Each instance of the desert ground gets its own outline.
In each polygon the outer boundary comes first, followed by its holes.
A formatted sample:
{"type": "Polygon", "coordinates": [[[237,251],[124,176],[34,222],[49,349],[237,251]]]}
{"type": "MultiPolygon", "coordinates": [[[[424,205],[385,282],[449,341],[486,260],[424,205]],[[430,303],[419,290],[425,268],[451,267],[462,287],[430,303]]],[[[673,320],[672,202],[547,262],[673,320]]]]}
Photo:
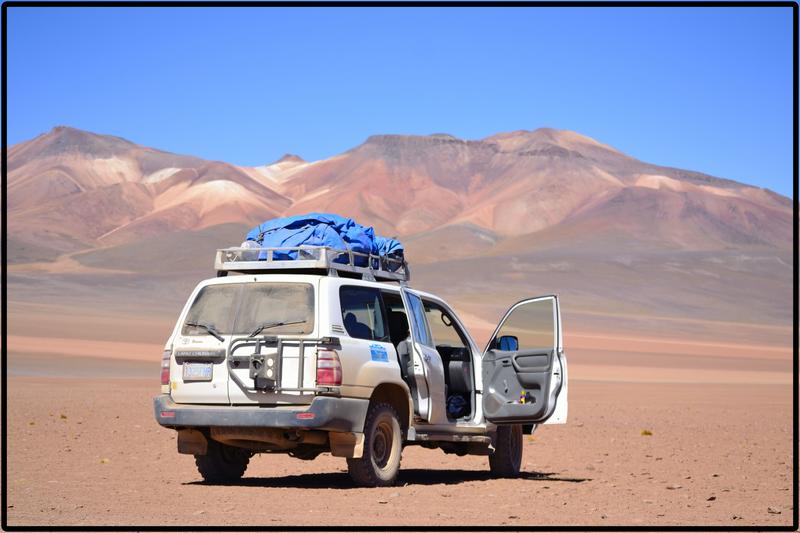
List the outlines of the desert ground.
{"type": "Polygon", "coordinates": [[[519,253],[449,261],[426,260],[425,243],[411,243],[412,286],[445,297],[482,347],[505,309],[523,296],[560,292],[565,346],[569,361],[570,413],[567,425],[541,427],[525,441],[522,477],[508,480],[490,479],[486,457],[459,457],[417,447],[404,450],[399,486],[385,489],[356,489],[347,475],[345,461],[326,454],[308,463],[280,455],[255,456],[242,482],[224,487],[202,483],[191,456],[178,455],[174,433],[154,423],[151,398],[159,392],[158,367],[163,346],[193,285],[211,275],[209,250],[238,241],[244,227],[230,226],[209,231],[187,232],[62,256],[51,262],[10,264],[8,276],[8,525],[213,525],[320,526],[395,525],[600,525],[791,526],[796,512],[792,489],[792,258],[789,249],[690,252],[619,247],[609,238],[551,249],[524,245],[519,253]]]}
{"type": "MultiPolygon", "coordinates": [[[[8,362],[8,525],[122,525],[321,526],[396,525],[656,525],[789,526],[793,518],[791,349],[780,341],[750,345],[683,336],[669,339],[620,331],[564,331],[570,365],[569,424],[543,426],[525,440],[522,475],[517,479],[491,480],[486,457],[459,457],[417,447],[405,448],[398,487],[375,489],[356,488],[349,479],[344,460],[325,454],[308,463],[281,455],[256,455],[241,483],[222,486],[203,483],[190,456],[177,454],[175,433],[154,423],[151,398],[159,392],[158,365],[162,344],[180,307],[177,299],[161,313],[144,314],[133,301],[125,302],[123,286],[114,295],[92,314],[86,306],[66,308],[62,302],[30,301],[12,289],[8,362]]],[[[733,338],[746,327],[783,340],[786,330],[766,326],[728,324],[733,338]]],[[[484,334],[482,318],[464,313],[477,338],[484,334]]]]}

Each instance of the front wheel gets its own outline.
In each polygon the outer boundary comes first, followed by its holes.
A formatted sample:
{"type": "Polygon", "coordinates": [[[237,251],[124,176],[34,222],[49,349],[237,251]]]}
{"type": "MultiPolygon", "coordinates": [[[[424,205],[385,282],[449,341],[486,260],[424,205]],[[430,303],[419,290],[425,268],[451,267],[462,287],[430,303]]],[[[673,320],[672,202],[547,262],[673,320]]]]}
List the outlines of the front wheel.
{"type": "Polygon", "coordinates": [[[206,455],[195,455],[196,467],[206,482],[234,482],[242,477],[248,465],[251,454],[245,450],[217,442],[209,439],[206,455]]]}
{"type": "Polygon", "coordinates": [[[364,431],[365,437],[363,454],[361,458],[348,458],[347,463],[350,476],[359,485],[373,487],[394,485],[399,472],[402,443],[401,431],[398,414],[392,406],[386,403],[378,403],[371,406],[366,417],[364,431]]]}
{"type": "Polygon", "coordinates": [[[494,445],[495,450],[493,454],[489,455],[490,472],[496,477],[516,477],[520,471],[523,447],[523,433],[521,425],[502,425],[497,427],[497,433],[494,445]]]}

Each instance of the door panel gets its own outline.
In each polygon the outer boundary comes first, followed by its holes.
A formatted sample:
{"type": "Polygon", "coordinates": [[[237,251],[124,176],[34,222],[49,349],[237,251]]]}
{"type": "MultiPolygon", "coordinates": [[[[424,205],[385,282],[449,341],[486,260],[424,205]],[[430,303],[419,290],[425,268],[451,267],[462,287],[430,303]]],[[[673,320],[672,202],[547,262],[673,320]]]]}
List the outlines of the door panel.
{"type": "Polygon", "coordinates": [[[494,424],[513,423],[535,423],[545,421],[553,412],[562,389],[561,384],[562,364],[559,356],[560,330],[557,297],[546,296],[522,301],[514,305],[506,314],[493,334],[483,358],[484,414],[486,419],[494,424]]]}
{"type": "Polygon", "coordinates": [[[547,415],[548,402],[546,398],[551,378],[551,353],[536,355],[547,359],[547,365],[538,367],[521,368],[515,359],[515,352],[507,352],[500,350],[490,350],[483,358],[483,376],[486,389],[484,393],[484,410],[486,419],[494,423],[535,422],[547,415]]]}
{"type": "Polygon", "coordinates": [[[522,372],[541,372],[549,370],[551,361],[550,353],[521,352],[517,352],[517,354],[512,360],[517,371],[522,372]]]}
{"type": "Polygon", "coordinates": [[[443,363],[433,344],[422,301],[416,294],[402,288],[401,293],[405,308],[411,324],[411,353],[413,364],[413,378],[415,382],[414,392],[419,416],[432,424],[447,423],[445,404],[445,384],[443,363]]]}

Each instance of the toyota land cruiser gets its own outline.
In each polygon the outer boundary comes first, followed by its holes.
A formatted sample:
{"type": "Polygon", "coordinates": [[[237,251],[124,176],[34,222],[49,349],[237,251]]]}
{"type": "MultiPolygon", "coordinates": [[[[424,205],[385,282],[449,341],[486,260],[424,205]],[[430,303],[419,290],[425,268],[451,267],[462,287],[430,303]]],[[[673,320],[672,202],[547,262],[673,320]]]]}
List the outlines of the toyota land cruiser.
{"type": "Polygon", "coordinates": [[[512,477],[520,472],[523,432],[533,432],[539,423],[566,423],[568,386],[558,296],[548,295],[515,302],[501,320],[482,352],[447,303],[434,295],[409,288],[408,264],[388,265],[384,257],[355,258],[355,253],[322,247],[295,249],[302,256],[292,261],[274,261],[271,249],[261,261],[254,260],[253,249],[237,248],[218,250],[215,263],[218,277],[199,282],[182,311],[162,353],[161,394],[154,398],[155,419],[163,426],[178,431],[178,453],[194,455],[199,472],[207,482],[231,481],[242,477],[253,454],[282,452],[306,461],[326,452],[346,459],[350,476],[361,486],[393,485],[398,475],[402,448],[411,444],[442,449],[445,453],[487,455],[492,474],[512,477]]]}

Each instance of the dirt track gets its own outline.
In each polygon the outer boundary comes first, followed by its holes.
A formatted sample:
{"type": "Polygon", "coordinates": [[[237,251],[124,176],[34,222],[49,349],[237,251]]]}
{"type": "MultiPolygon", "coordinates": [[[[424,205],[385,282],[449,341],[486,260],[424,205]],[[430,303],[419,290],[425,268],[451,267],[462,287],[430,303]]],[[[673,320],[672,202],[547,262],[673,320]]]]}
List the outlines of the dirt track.
{"type": "Polygon", "coordinates": [[[379,489],[354,488],[346,473],[344,460],[326,454],[308,463],[280,455],[255,456],[242,482],[229,487],[202,484],[190,456],[177,455],[174,433],[155,425],[149,400],[157,391],[156,379],[81,379],[14,376],[9,377],[8,525],[360,525],[531,525],[554,524],[599,525],[788,525],[792,524],[791,451],[791,387],[782,385],[760,386],[643,384],[571,381],[569,425],[544,427],[525,441],[524,474],[517,480],[492,480],[485,457],[458,457],[416,447],[404,450],[399,487],[379,489]],[[641,436],[642,429],[652,430],[653,436],[641,436]]]}

